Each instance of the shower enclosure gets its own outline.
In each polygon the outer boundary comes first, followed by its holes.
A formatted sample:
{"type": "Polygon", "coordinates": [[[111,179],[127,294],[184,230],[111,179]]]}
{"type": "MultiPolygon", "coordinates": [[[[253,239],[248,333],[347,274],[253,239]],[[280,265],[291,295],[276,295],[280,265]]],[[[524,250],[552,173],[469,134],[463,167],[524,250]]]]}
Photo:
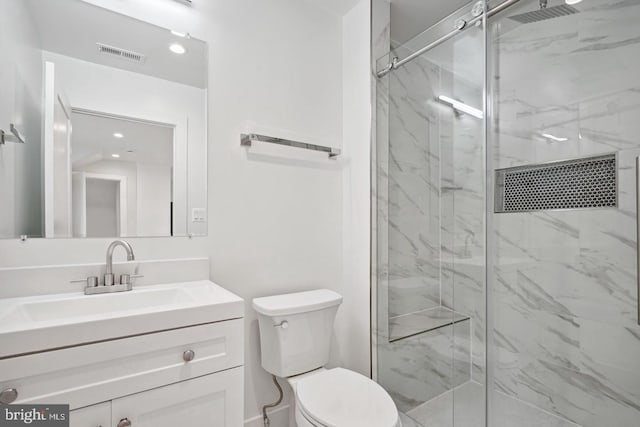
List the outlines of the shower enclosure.
{"type": "Polygon", "coordinates": [[[374,168],[374,315],[373,350],[375,379],[390,392],[402,414],[403,426],[509,427],[530,426],[636,427],[640,425],[640,331],[638,305],[638,175],[640,134],[640,0],[509,0],[470,3],[408,41],[397,43],[387,37],[389,52],[377,61],[374,168]]]}

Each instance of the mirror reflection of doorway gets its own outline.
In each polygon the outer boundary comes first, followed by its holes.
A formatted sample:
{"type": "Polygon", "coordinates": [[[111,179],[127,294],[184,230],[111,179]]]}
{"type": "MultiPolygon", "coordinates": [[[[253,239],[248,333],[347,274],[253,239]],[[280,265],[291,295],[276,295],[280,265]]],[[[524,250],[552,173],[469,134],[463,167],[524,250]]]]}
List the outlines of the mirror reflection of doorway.
{"type": "Polygon", "coordinates": [[[119,203],[119,182],[115,181],[91,178],[86,180],[86,231],[88,237],[100,237],[119,236],[121,235],[119,218],[121,210],[119,203]]]}
{"type": "Polygon", "coordinates": [[[73,109],[72,117],[74,128],[71,144],[71,157],[73,172],[73,235],[77,237],[148,236],[172,236],[172,213],[174,169],[174,126],[102,113],[73,109]]]}
{"type": "Polygon", "coordinates": [[[73,232],[76,237],[100,237],[127,236],[128,217],[127,180],[126,176],[100,174],[81,172],[73,172],[73,232]]]}

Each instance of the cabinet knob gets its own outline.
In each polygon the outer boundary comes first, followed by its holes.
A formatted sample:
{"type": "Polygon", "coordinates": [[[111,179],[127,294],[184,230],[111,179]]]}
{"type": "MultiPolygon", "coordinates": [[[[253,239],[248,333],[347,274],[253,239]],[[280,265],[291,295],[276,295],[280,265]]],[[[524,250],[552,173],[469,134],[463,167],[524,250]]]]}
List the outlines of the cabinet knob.
{"type": "Polygon", "coordinates": [[[189,362],[193,360],[195,357],[195,352],[192,350],[188,350],[183,353],[183,359],[185,362],[189,362]]]}
{"type": "Polygon", "coordinates": [[[125,419],[121,419],[119,423],[118,422],[117,427],[129,427],[132,425],[131,421],[127,418],[123,418],[125,419]]]}
{"type": "Polygon", "coordinates": [[[18,393],[17,389],[13,388],[9,388],[0,392],[0,404],[10,404],[14,402],[17,398],[18,397],[18,393]]]}

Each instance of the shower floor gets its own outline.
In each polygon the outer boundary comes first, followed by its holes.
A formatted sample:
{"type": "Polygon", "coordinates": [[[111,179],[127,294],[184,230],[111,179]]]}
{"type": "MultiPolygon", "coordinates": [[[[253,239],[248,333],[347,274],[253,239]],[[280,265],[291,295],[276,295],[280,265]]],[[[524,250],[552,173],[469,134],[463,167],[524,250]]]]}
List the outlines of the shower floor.
{"type": "MultiPolygon", "coordinates": [[[[400,414],[403,427],[484,427],[484,403],[483,388],[481,384],[470,381],[429,401],[422,404],[415,408],[400,414]]],[[[500,392],[494,391],[494,418],[491,427],[581,427],[578,425],[570,422],[500,392]]]]}

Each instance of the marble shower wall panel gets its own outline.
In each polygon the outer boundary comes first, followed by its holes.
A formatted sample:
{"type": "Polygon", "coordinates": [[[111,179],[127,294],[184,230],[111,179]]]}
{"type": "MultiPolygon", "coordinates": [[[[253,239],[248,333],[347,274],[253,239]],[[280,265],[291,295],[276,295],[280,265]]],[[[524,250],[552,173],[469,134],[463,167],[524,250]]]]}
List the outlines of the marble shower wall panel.
{"type": "Polygon", "coordinates": [[[389,134],[388,167],[388,275],[389,279],[388,310],[391,317],[440,306],[440,195],[438,181],[440,174],[438,137],[439,133],[438,117],[432,103],[439,86],[439,68],[420,57],[389,75],[389,134]]]}
{"type": "Polygon", "coordinates": [[[640,328],[637,324],[637,302],[636,197],[635,160],[640,154],[640,82],[637,77],[640,70],[640,1],[598,1],[579,3],[580,14],[521,26],[500,18],[501,32],[493,43],[499,58],[495,71],[499,76],[496,106],[499,124],[491,139],[497,168],[615,152],[618,156],[619,205],[617,209],[594,209],[495,215],[496,282],[492,284],[495,298],[495,386],[501,391],[585,427],[637,427],[640,423],[640,328]],[[541,134],[550,133],[568,141],[550,141],[541,134]]]}
{"type": "Polygon", "coordinates": [[[429,400],[434,398],[449,390],[470,380],[471,376],[470,367],[470,321],[466,320],[461,322],[443,327],[401,340],[379,345],[379,362],[381,367],[378,379],[380,383],[391,395],[400,411],[406,412],[429,400]]]}

